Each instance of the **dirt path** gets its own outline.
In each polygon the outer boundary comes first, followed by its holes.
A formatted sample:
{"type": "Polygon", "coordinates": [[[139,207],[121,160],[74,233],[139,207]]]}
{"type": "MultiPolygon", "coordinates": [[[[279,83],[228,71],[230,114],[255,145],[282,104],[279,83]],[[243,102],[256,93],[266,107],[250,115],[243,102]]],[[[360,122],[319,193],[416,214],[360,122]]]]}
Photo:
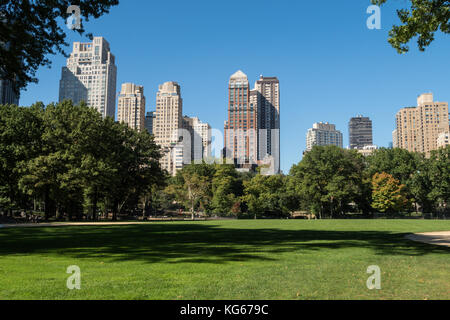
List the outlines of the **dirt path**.
{"type": "Polygon", "coordinates": [[[405,237],[410,240],[415,241],[421,242],[429,244],[444,246],[450,247],[450,231],[447,231],[443,232],[438,232],[424,233],[412,234],[405,237]]]}
{"type": "Polygon", "coordinates": [[[86,222],[84,223],[49,223],[27,224],[11,224],[1,225],[0,223],[0,229],[3,228],[25,228],[48,227],[53,227],[74,226],[103,226],[126,225],[133,225],[142,224],[146,222],[96,222],[98,223],[90,222],[86,222]]]}

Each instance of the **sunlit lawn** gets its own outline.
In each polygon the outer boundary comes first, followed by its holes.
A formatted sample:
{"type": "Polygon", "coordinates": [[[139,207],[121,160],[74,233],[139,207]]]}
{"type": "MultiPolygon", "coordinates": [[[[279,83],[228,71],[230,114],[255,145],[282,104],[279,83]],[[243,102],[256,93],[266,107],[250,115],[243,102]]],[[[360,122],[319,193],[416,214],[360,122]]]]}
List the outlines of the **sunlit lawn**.
{"type": "Polygon", "coordinates": [[[450,248],[417,243],[404,239],[404,235],[413,232],[441,231],[450,230],[450,221],[400,220],[333,220],[315,221],[265,220],[261,221],[234,221],[155,223],[127,226],[69,227],[21,229],[0,229],[0,299],[259,299],[450,299],[450,248]],[[370,265],[378,265],[381,269],[382,290],[368,290],[365,283],[370,275],[365,272],[370,265]],[[67,290],[67,266],[78,265],[81,269],[81,290],[67,290]]]}

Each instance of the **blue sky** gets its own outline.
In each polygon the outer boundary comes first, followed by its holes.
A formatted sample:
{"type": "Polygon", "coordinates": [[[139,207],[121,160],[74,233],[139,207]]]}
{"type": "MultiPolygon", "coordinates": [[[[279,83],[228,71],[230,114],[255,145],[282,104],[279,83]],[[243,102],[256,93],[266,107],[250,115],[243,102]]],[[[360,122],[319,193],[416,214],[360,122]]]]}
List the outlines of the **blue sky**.
{"type": "MultiPolygon", "coordinates": [[[[450,101],[448,55],[450,47],[450,40],[440,34],[425,53],[419,52],[415,43],[411,43],[411,52],[400,56],[387,42],[388,32],[393,24],[399,23],[394,9],[407,5],[407,0],[392,0],[390,5],[382,7],[382,30],[370,30],[366,27],[368,0],[325,1],[273,0],[231,0],[227,1],[195,0],[148,1],[138,0],[120,0],[121,4],[111,10],[110,14],[86,23],[87,30],[97,36],[103,36],[109,41],[118,67],[117,92],[123,82],[132,82],[143,85],[147,99],[147,111],[154,110],[158,85],[166,81],[177,81],[181,85],[184,114],[198,117],[221,131],[227,116],[227,88],[229,76],[239,69],[246,73],[252,86],[260,74],[279,77],[281,92],[281,167],[286,174],[293,164],[299,162],[306,144],[306,132],[314,122],[327,121],[335,124],[344,133],[344,146],[348,146],[348,122],[351,117],[360,114],[371,117],[374,127],[374,143],[380,146],[388,146],[394,126],[394,115],[400,107],[415,105],[417,96],[424,92],[433,92],[437,101],[450,101]]],[[[21,95],[20,105],[30,105],[38,100],[47,103],[57,101],[61,67],[66,64],[63,55],[51,56],[52,69],[41,68],[37,74],[40,83],[30,85],[21,95]]],[[[68,43],[88,40],[68,30],[68,43]]]]}

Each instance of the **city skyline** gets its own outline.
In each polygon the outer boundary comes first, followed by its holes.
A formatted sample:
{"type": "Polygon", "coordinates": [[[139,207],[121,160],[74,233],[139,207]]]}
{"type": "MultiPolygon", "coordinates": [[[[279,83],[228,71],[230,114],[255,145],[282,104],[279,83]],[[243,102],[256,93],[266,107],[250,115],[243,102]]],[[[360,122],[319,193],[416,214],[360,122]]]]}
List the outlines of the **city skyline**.
{"type": "MultiPolygon", "coordinates": [[[[133,1],[125,2],[97,21],[86,22],[87,29],[95,35],[101,35],[107,39],[116,58],[118,67],[117,83],[134,82],[145,86],[147,98],[156,96],[157,85],[166,81],[177,81],[183,87],[184,115],[196,116],[222,132],[226,113],[227,90],[223,88],[233,70],[241,69],[252,75],[275,75],[283,83],[281,131],[281,168],[286,174],[293,164],[299,162],[305,149],[305,132],[314,122],[327,121],[334,123],[344,134],[344,141],[348,141],[347,123],[350,118],[358,114],[370,117],[374,125],[374,144],[387,147],[392,140],[391,133],[394,128],[396,112],[406,106],[415,105],[415,98],[422,93],[432,91],[438,101],[448,101],[449,97],[442,71],[447,69],[445,52],[448,45],[439,35],[426,53],[419,53],[415,47],[406,55],[400,56],[386,42],[388,26],[397,20],[391,5],[383,7],[383,30],[368,30],[366,26],[367,4],[326,4],[270,3],[251,14],[252,2],[242,4],[243,10],[235,15],[248,27],[257,23],[261,17],[277,16],[277,23],[263,35],[248,37],[238,36],[235,40],[240,50],[231,49],[227,21],[223,17],[213,18],[195,12],[200,4],[189,5],[176,1],[170,21],[163,21],[156,13],[162,4],[138,4],[144,8],[135,13],[133,1]],[[129,50],[128,38],[137,40],[141,33],[149,34],[150,40],[141,44],[144,50],[129,50]],[[118,20],[128,22],[119,30],[112,28],[118,20]],[[166,35],[177,31],[179,42],[173,41],[166,35]],[[262,48],[254,44],[269,38],[269,45],[262,48]],[[301,30],[316,29],[314,38],[301,30]],[[130,36],[128,30],[143,30],[130,36]],[[429,73],[436,73],[437,77],[428,77],[429,73]],[[137,18],[129,19],[131,11],[137,18]],[[441,46],[442,50],[432,50],[436,46],[441,46]],[[314,22],[329,19],[327,23],[314,22]],[[207,37],[214,32],[215,38],[207,37]],[[279,20],[281,12],[284,18],[279,20]],[[318,11],[323,15],[318,18],[318,11]],[[335,23],[338,27],[330,28],[335,23]]],[[[60,75],[60,67],[65,66],[65,58],[59,55],[50,58],[53,62],[52,69],[41,68],[37,75],[41,83],[29,85],[28,91],[22,92],[20,105],[30,105],[38,100],[48,103],[58,100],[55,81],[60,75]]],[[[230,9],[223,4],[207,3],[207,10],[220,9],[225,15],[230,9]]],[[[68,32],[68,42],[87,42],[84,37],[68,32]]],[[[146,111],[155,111],[154,102],[150,99],[146,111]]]]}

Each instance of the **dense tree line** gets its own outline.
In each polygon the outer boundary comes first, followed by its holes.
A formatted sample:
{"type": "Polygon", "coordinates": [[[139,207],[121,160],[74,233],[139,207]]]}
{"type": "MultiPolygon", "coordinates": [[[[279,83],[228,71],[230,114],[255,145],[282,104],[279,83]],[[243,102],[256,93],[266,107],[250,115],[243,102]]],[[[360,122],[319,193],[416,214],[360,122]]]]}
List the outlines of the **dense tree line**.
{"type": "Polygon", "coordinates": [[[9,215],[15,210],[43,210],[46,219],[53,218],[81,219],[85,216],[96,221],[99,213],[106,214],[116,220],[118,214],[134,210],[151,189],[165,179],[165,175],[159,166],[160,152],[151,135],[146,132],[138,132],[109,118],[103,119],[96,110],[85,105],[75,106],[68,101],[62,103],[48,105],[36,104],[28,108],[11,105],[0,106],[0,210],[9,215]]]}
{"type": "Polygon", "coordinates": [[[8,216],[15,212],[42,212],[46,219],[97,220],[99,215],[116,220],[119,215],[148,216],[174,214],[191,215],[201,214],[246,218],[287,217],[294,212],[308,212],[320,217],[339,217],[349,213],[369,214],[374,212],[401,213],[420,211],[427,213],[449,210],[450,192],[450,146],[433,152],[430,158],[401,149],[379,149],[372,156],[364,157],[355,150],[347,150],[333,146],[315,147],[285,175],[266,176],[256,173],[241,173],[229,164],[193,164],[186,166],[171,178],[160,167],[161,152],[150,134],[133,130],[108,118],[104,119],[96,110],[85,105],[75,106],[67,102],[48,105],[36,104],[28,108],[9,105],[0,107],[0,211],[8,216]]]}
{"type": "Polygon", "coordinates": [[[379,149],[371,156],[365,157],[354,150],[348,150],[332,146],[312,148],[298,164],[293,166],[288,175],[265,176],[257,174],[241,174],[229,165],[194,164],[187,166],[168,182],[167,187],[158,194],[167,201],[165,209],[184,210],[193,214],[200,212],[222,216],[252,217],[286,217],[297,210],[312,213],[319,217],[339,217],[349,213],[360,213],[367,216],[373,212],[396,213],[406,213],[414,211],[429,213],[448,210],[450,198],[450,147],[433,152],[429,160],[420,154],[401,149],[379,149]]]}

